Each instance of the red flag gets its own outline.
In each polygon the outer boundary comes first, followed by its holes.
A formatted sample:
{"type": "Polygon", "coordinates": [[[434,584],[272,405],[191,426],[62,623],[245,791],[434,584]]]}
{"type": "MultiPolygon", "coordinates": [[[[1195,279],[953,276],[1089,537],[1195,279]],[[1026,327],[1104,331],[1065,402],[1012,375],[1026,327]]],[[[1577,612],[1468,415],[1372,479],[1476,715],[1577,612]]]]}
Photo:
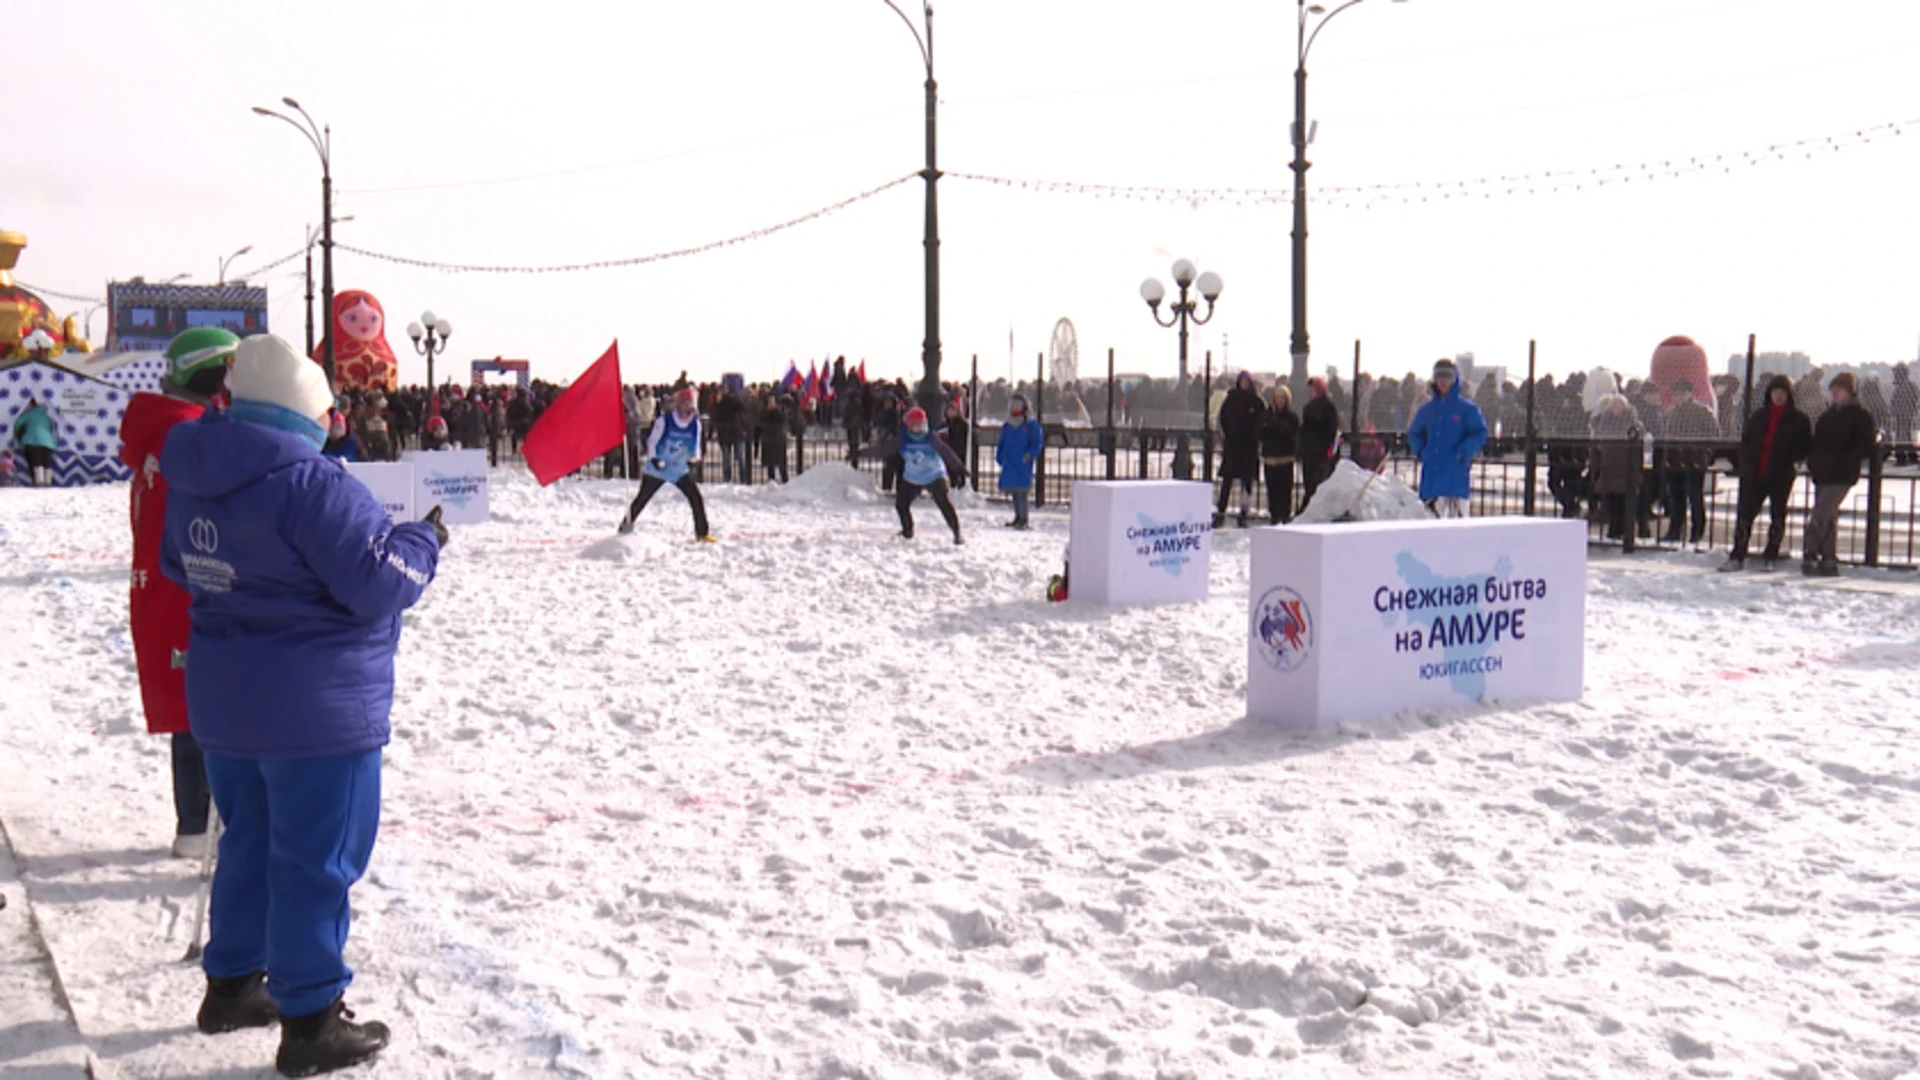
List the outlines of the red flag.
{"type": "Polygon", "coordinates": [[[809,407],[816,403],[818,396],[818,378],[816,365],[810,362],[810,369],[805,380],[803,390],[803,403],[809,407]]]}
{"type": "Polygon", "coordinates": [[[550,406],[530,430],[523,443],[523,453],[536,479],[544,487],[573,472],[625,441],[626,429],[617,341],[550,406]]]}
{"type": "Polygon", "coordinates": [[[865,360],[862,360],[858,369],[858,378],[861,385],[864,386],[868,383],[865,360]]]}

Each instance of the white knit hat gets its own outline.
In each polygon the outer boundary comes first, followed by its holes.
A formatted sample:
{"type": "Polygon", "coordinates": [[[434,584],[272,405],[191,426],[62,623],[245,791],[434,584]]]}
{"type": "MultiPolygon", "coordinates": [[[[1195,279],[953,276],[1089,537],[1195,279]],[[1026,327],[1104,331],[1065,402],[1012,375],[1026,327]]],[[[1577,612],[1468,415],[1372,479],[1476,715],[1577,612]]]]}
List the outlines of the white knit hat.
{"type": "Polygon", "coordinates": [[[320,420],[333,408],[334,397],[322,368],[299,354],[288,342],[278,336],[265,334],[244,338],[236,349],[227,384],[234,399],[279,405],[303,417],[320,420]]]}

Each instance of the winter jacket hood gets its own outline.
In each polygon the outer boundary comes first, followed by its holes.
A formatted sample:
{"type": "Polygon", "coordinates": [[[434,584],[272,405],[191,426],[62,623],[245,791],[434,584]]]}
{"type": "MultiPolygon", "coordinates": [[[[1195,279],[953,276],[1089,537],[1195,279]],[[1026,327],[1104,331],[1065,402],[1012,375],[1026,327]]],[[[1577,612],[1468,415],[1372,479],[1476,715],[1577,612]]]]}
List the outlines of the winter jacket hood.
{"type": "Polygon", "coordinates": [[[268,474],[305,461],[318,461],[321,452],[298,434],[240,421],[215,412],[195,424],[181,426],[168,437],[160,465],[172,491],[209,499],[224,497],[260,480],[268,474]]]}

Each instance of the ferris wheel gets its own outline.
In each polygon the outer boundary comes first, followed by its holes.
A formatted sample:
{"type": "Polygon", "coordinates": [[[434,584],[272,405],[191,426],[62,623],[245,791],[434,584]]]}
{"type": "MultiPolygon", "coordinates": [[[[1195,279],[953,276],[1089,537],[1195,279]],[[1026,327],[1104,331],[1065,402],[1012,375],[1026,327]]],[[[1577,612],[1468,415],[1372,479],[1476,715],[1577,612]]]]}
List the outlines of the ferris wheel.
{"type": "Polygon", "coordinates": [[[1049,356],[1049,367],[1051,380],[1056,383],[1069,383],[1078,381],[1078,353],[1077,334],[1071,319],[1063,318],[1057,322],[1052,334],[1049,356]]]}

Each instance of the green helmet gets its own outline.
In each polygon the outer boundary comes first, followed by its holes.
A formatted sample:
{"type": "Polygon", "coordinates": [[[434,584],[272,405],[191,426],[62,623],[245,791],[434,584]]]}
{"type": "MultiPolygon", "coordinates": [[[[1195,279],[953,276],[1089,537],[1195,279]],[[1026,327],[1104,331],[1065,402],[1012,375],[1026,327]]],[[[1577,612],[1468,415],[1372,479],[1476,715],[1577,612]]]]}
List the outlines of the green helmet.
{"type": "Polygon", "coordinates": [[[176,386],[185,386],[201,372],[230,363],[240,339],[228,330],[212,327],[202,327],[186,330],[175,337],[166,349],[167,365],[166,380],[176,386]]]}

